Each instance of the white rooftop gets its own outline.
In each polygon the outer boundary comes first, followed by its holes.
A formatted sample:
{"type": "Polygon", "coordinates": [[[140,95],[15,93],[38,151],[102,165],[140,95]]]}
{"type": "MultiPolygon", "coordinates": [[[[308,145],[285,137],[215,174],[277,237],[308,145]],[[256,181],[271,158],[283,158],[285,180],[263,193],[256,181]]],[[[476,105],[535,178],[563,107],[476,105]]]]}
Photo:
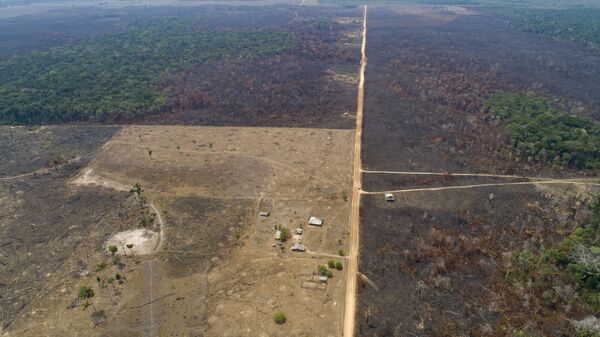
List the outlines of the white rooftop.
{"type": "Polygon", "coordinates": [[[322,226],[323,224],[323,220],[319,218],[312,216],[309,219],[309,224],[311,225],[318,226],[322,226]]]}

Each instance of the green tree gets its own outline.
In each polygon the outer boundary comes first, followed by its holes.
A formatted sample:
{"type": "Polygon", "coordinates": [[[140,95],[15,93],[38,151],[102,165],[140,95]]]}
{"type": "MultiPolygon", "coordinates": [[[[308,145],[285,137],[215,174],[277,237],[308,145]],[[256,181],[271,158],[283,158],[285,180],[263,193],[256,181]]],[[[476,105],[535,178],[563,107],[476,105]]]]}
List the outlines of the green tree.
{"type": "Polygon", "coordinates": [[[333,273],[326,267],[328,266],[323,265],[319,265],[317,268],[318,274],[324,276],[326,276],[330,278],[333,277],[333,273]]]}
{"type": "Polygon", "coordinates": [[[284,313],[282,312],[276,312],[273,316],[275,323],[281,325],[286,323],[287,321],[287,319],[284,313]]]}
{"type": "Polygon", "coordinates": [[[110,253],[114,256],[117,252],[118,251],[118,247],[115,245],[109,245],[107,248],[110,253]]]}
{"type": "Polygon", "coordinates": [[[91,300],[95,295],[95,294],[92,288],[86,285],[81,285],[78,291],[78,298],[83,301],[84,301],[82,304],[84,309],[86,309],[90,306],[92,306],[94,310],[94,312],[96,312],[96,308],[91,300]]]}

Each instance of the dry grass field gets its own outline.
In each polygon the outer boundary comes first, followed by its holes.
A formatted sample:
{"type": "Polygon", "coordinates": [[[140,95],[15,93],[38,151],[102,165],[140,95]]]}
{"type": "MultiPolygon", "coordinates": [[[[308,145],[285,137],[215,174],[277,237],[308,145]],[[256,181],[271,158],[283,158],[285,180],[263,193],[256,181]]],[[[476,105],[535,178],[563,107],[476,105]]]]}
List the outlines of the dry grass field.
{"type": "Polygon", "coordinates": [[[102,146],[89,164],[74,171],[67,183],[71,190],[81,194],[105,194],[124,200],[102,216],[109,219],[136,218],[136,196],[128,191],[136,182],[141,185],[140,211],[154,216],[151,229],[162,235],[159,250],[154,254],[121,256],[119,265],[113,266],[103,244],[107,238],[119,231],[139,227],[136,223],[126,221],[95,240],[86,241],[74,248],[62,267],[48,277],[44,292],[30,303],[11,324],[10,336],[73,335],[78,330],[94,336],[141,336],[158,334],[165,336],[339,336],[341,331],[345,278],[344,271],[333,270],[334,277],[322,285],[314,278],[318,266],[332,259],[345,263],[338,251],[346,249],[351,173],[353,131],[305,129],[155,126],[132,126],[122,128],[102,146]],[[294,235],[281,247],[275,244],[275,226],[287,227],[293,234],[297,227],[303,226],[302,242],[308,252],[291,252],[291,246],[298,238],[294,235]],[[84,309],[74,301],[78,287],[85,284],[94,288],[93,308],[84,309]],[[283,311],[288,320],[284,328],[274,324],[273,313],[283,311]],[[325,219],[322,227],[308,226],[308,218],[313,215],[325,219]],[[120,274],[124,282],[106,281],[115,273],[120,274]],[[260,217],[258,211],[270,210],[270,217],[260,217]],[[78,268],[77,277],[69,277],[78,268]],[[100,269],[103,261],[109,265],[100,269]]]}

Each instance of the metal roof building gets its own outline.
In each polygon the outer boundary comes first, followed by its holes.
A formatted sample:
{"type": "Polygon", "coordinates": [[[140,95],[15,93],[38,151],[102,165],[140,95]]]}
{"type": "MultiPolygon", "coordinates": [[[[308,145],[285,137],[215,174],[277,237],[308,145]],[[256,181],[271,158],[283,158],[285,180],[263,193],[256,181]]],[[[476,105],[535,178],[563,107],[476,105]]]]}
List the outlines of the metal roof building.
{"type": "Polygon", "coordinates": [[[323,220],[319,218],[312,216],[309,219],[309,225],[318,226],[322,226],[323,224],[323,220]]]}

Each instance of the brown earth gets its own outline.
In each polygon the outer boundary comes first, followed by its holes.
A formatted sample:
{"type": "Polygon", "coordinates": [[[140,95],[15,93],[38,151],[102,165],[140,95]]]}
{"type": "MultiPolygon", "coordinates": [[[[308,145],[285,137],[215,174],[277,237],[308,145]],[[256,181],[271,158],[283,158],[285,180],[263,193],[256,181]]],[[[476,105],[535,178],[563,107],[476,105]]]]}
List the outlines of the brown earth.
{"type": "MultiPolygon", "coordinates": [[[[77,203],[79,211],[90,212],[101,219],[89,232],[77,232],[79,245],[56,246],[56,240],[39,245],[40,252],[33,253],[30,259],[39,260],[41,252],[49,247],[62,247],[62,263],[54,267],[51,275],[40,275],[39,291],[13,315],[14,319],[6,328],[7,336],[76,335],[79,330],[95,336],[201,335],[206,336],[303,336],[307,335],[338,336],[341,330],[345,281],[345,271],[334,271],[334,276],[325,286],[314,280],[315,267],[332,259],[346,263],[337,251],[347,249],[349,201],[353,132],[340,130],[189,127],[133,127],[121,129],[96,155],[90,163],[69,180],[50,179],[56,186],[86,198],[77,203]],[[153,213],[149,207],[151,201],[166,221],[163,229],[152,220],[151,227],[164,232],[162,250],[153,256],[121,256],[119,264],[114,265],[102,245],[114,233],[139,226],[140,221],[153,213]],[[308,253],[292,253],[290,249],[293,237],[282,248],[273,247],[276,224],[294,231],[297,226],[304,227],[303,244],[309,249],[308,253]],[[81,284],[91,285],[96,294],[92,300],[95,308],[82,309],[80,301],[74,300],[81,284]],[[271,316],[277,311],[284,311],[289,321],[283,326],[276,325],[271,316]],[[308,227],[307,220],[312,214],[325,219],[323,227],[308,227]],[[139,182],[143,190],[140,198],[125,189],[139,182]],[[260,217],[257,211],[269,208],[270,217],[260,217]],[[87,171],[87,184],[80,184],[87,171]],[[99,196],[106,196],[107,203],[100,202],[99,196]],[[122,283],[114,278],[120,273],[122,283]]],[[[22,208],[20,212],[33,212],[15,202],[13,206],[22,208]]],[[[24,292],[23,284],[14,284],[10,285],[24,292]]],[[[42,200],[53,200],[54,195],[44,195],[42,200]]]]}

